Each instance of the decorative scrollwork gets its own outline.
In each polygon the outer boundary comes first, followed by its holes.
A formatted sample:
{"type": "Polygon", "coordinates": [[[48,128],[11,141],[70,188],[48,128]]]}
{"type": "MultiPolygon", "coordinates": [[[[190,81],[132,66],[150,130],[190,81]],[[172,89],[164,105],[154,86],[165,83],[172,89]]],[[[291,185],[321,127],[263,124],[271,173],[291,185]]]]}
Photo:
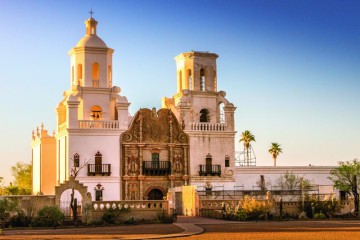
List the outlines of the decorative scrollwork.
{"type": "Polygon", "coordinates": [[[183,143],[185,143],[187,141],[187,137],[186,134],[182,133],[181,132],[178,136],[178,140],[183,143]]]}
{"type": "Polygon", "coordinates": [[[133,138],[131,134],[127,133],[125,133],[123,137],[123,141],[130,142],[132,139],[133,138]]]}
{"type": "Polygon", "coordinates": [[[233,170],[226,168],[225,168],[224,172],[226,176],[233,176],[234,172],[233,174],[233,170]]]}

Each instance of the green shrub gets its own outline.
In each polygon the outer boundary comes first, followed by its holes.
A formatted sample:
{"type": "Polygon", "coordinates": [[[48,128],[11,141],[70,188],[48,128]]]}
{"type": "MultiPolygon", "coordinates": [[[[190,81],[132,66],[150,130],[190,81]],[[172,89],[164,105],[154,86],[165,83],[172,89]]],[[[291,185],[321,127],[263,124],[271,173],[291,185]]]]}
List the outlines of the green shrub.
{"type": "Polygon", "coordinates": [[[240,208],[235,214],[235,220],[240,221],[245,221],[247,218],[248,217],[246,212],[245,210],[240,208]]]}
{"type": "Polygon", "coordinates": [[[165,211],[160,212],[157,216],[157,221],[160,223],[173,223],[174,221],[174,216],[169,214],[165,211]]]}
{"type": "Polygon", "coordinates": [[[63,220],[64,220],[64,215],[61,211],[57,206],[44,206],[37,214],[37,216],[34,221],[34,226],[41,227],[54,227],[61,225],[63,220]]]}
{"type": "Polygon", "coordinates": [[[321,213],[315,213],[314,215],[314,219],[325,219],[326,217],[324,213],[320,212],[321,213]]]}
{"type": "Polygon", "coordinates": [[[110,208],[104,213],[102,217],[102,221],[109,224],[113,224],[118,223],[120,222],[120,218],[122,213],[128,212],[130,211],[129,208],[115,209],[110,208]]]}
{"type": "Polygon", "coordinates": [[[32,220],[33,220],[31,216],[27,216],[23,211],[18,211],[16,215],[12,216],[9,221],[9,224],[13,227],[27,227],[31,225],[32,220]]]}

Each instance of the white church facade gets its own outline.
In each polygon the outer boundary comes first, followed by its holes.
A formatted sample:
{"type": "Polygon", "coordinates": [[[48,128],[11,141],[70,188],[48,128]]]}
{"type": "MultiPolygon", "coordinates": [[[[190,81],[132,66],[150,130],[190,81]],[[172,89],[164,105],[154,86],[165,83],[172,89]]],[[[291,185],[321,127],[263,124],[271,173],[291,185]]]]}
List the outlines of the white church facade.
{"type": "Polygon", "coordinates": [[[171,98],[162,98],[162,109],[141,109],[132,117],[128,110],[130,103],[127,97],[121,95],[119,87],[113,86],[112,71],[112,60],[113,52],[97,34],[97,20],[90,18],[85,21],[86,35],[69,51],[70,59],[70,86],[56,108],[57,120],[57,129],[53,135],[49,135],[43,125],[32,133],[33,193],[54,194],[54,187],[59,185],[74,175],[79,182],[87,186],[93,201],[104,200],[108,201],[154,199],[162,199],[170,188],[189,185],[220,187],[231,191],[240,186],[251,188],[262,175],[270,182],[288,170],[306,177],[320,185],[332,185],[327,178],[332,167],[264,167],[243,167],[235,166],[235,134],[234,115],[236,107],[226,99],[226,93],[217,89],[217,74],[216,61],[218,54],[192,51],[183,53],[175,57],[177,72],[177,91],[171,98]]]}

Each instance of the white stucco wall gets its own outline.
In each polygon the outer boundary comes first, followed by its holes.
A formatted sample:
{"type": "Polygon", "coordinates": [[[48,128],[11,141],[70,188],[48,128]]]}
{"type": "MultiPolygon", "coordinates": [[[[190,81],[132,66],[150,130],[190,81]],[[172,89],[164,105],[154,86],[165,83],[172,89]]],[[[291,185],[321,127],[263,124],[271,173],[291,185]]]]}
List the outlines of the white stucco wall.
{"type": "Polygon", "coordinates": [[[243,184],[245,190],[252,190],[254,185],[256,189],[257,184],[256,182],[260,181],[260,175],[264,176],[266,186],[271,189],[271,185],[276,186],[278,178],[283,175],[287,172],[292,173],[299,176],[309,180],[315,185],[319,185],[319,193],[329,193],[333,191],[332,185],[332,181],[328,178],[330,175],[330,171],[335,167],[327,166],[280,166],[276,167],[270,166],[263,167],[259,166],[253,167],[236,167],[235,175],[236,179],[236,186],[242,186],[243,184]]]}

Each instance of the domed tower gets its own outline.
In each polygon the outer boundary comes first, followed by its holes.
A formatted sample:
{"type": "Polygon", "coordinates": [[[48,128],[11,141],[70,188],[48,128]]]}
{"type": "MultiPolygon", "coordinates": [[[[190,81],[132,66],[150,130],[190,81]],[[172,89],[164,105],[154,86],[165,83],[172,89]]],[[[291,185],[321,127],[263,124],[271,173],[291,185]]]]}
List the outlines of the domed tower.
{"type": "Polygon", "coordinates": [[[179,54],[175,59],[177,70],[177,93],[171,98],[162,98],[162,107],[171,109],[181,123],[185,133],[189,134],[190,140],[190,181],[192,185],[205,186],[205,183],[210,183],[215,186],[218,184],[224,186],[229,189],[233,189],[235,181],[234,176],[235,154],[235,137],[234,114],[236,107],[225,98],[226,92],[217,90],[217,71],[216,62],[218,55],[214,53],[194,51],[179,54]]]}
{"type": "Polygon", "coordinates": [[[91,17],[85,21],[85,36],[69,51],[71,67],[70,88],[64,92],[64,97],[57,107],[56,161],[57,167],[57,183],[60,184],[67,180],[77,169],[81,168],[76,179],[91,189],[98,189],[91,194],[96,201],[99,196],[104,200],[120,200],[120,174],[118,170],[120,166],[120,135],[129,128],[129,115],[128,108],[130,104],[125,96],[121,96],[119,87],[113,86],[112,63],[112,57],[114,50],[108,47],[105,43],[97,34],[97,21],[91,17]],[[100,194],[97,185],[110,190],[100,194]]]}
{"type": "Polygon", "coordinates": [[[86,87],[108,88],[112,86],[112,55],[114,51],[113,49],[109,48],[101,38],[97,36],[97,26],[98,22],[94,18],[90,18],[85,21],[86,29],[86,35],[78,42],[76,46],[69,51],[69,53],[71,60],[71,85],[86,87]]]}

